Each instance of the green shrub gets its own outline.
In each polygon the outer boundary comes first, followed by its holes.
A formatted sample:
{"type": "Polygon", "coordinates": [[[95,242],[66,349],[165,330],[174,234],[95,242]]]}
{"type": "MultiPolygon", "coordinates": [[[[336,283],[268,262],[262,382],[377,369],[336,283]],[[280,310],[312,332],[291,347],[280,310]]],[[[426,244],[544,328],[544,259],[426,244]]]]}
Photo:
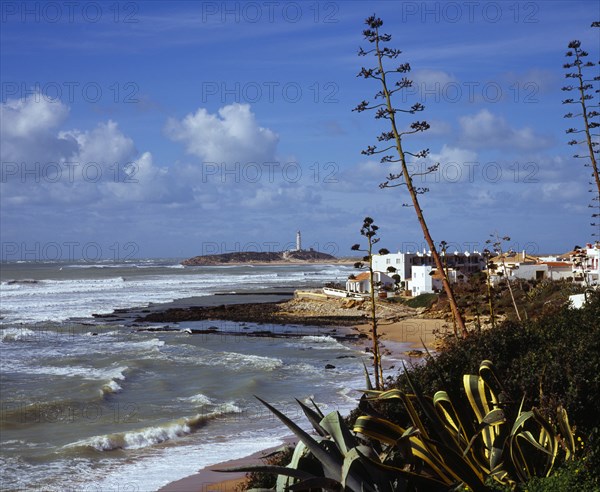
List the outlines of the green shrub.
{"type": "Polygon", "coordinates": [[[519,489],[528,492],[564,492],[568,491],[579,492],[598,492],[600,489],[599,481],[591,475],[584,461],[580,460],[576,460],[566,463],[555,471],[551,476],[542,479],[538,477],[531,479],[519,489]]]}
{"type": "Polygon", "coordinates": [[[413,308],[429,308],[436,302],[438,298],[438,294],[428,293],[424,293],[426,294],[421,294],[417,296],[406,301],[405,302],[406,305],[413,308]]]}
{"type": "MultiPolygon", "coordinates": [[[[433,359],[410,369],[411,380],[424,394],[433,394],[438,390],[447,388],[452,398],[460,398],[462,378],[463,373],[475,373],[481,360],[493,359],[498,377],[502,380],[507,393],[506,398],[515,401],[526,395],[525,404],[527,408],[535,406],[546,416],[550,416],[559,404],[567,410],[571,423],[579,436],[588,443],[585,450],[587,458],[586,464],[593,476],[600,477],[600,433],[600,412],[596,411],[600,395],[600,296],[596,295],[583,309],[560,308],[535,320],[521,323],[505,322],[495,329],[471,334],[465,339],[450,339],[444,349],[433,359]]],[[[379,403],[378,408],[386,417],[402,426],[407,426],[410,420],[401,405],[379,403]]],[[[411,391],[406,377],[401,374],[388,387],[411,391]]]]}

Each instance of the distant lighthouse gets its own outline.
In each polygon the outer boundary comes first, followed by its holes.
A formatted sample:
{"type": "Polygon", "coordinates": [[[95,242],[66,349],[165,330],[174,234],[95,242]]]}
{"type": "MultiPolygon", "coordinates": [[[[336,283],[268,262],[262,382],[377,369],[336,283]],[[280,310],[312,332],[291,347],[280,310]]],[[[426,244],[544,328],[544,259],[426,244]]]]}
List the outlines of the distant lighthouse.
{"type": "Polygon", "coordinates": [[[301,239],[301,232],[299,231],[297,231],[296,236],[296,251],[300,251],[302,250],[301,239]]]}

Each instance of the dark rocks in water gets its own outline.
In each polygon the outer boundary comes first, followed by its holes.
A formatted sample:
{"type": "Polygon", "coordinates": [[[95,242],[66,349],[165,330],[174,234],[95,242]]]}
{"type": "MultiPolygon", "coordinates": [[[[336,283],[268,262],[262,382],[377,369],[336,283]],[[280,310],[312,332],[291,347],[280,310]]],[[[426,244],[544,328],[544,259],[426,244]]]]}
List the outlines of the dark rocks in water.
{"type": "Polygon", "coordinates": [[[38,280],[32,279],[21,279],[19,280],[13,279],[6,281],[7,285],[24,284],[38,284],[39,282],[38,280]]]}
{"type": "Polygon", "coordinates": [[[325,369],[335,369],[335,366],[331,364],[326,364],[325,367],[325,369]]]}
{"type": "MultiPolygon", "coordinates": [[[[165,323],[175,323],[188,321],[223,320],[250,323],[323,326],[328,325],[338,326],[345,325],[353,325],[364,321],[364,317],[355,315],[343,316],[324,315],[320,316],[305,316],[301,314],[290,314],[276,301],[275,303],[257,303],[222,305],[216,306],[171,308],[160,311],[156,311],[135,319],[136,322],[165,323]]],[[[247,325],[242,327],[247,330],[247,325]]],[[[365,334],[363,338],[369,337],[365,334]]]]}
{"type": "Polygon", "coordinates": [[[259,330],[252,332],[252,335],[255,336],[272,336],[274,335],[272,331],[268,330],[259,330]]]}

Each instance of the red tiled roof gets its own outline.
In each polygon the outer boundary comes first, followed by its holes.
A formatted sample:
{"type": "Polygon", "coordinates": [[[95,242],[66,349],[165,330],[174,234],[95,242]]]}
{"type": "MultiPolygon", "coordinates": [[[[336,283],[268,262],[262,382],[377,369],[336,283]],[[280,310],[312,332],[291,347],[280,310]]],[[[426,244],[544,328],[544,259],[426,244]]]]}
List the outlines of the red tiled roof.
{"type": "Polygon", "coordinates": [[[350,281],[354,281],[361,282],[359,281],[370,279],[370,275],[369,272],[362,272],[353,279],[349,279],[350,281]]]}

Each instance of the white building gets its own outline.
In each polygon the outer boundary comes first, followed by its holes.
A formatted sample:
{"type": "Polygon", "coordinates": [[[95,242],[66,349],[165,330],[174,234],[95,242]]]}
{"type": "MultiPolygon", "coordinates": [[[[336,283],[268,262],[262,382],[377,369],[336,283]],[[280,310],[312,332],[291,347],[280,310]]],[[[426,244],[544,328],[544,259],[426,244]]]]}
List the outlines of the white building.
{"type": "MultiPolygon", "coordinates": [[[[425,278],[424,270],[418,268],[426,266],[431,267],[429,271],[435,270],[435,264],[431,252],[405,253],[398,252],[385,255],[373,255],[373,267],[375,271],[386,272],[389,266],[395,268],[396,272],[400,277],[400,281],[408,282],[407,288],[412,291],[411,282],[414,286],[415,278],[412,272],[417,268],[417,278],[425,278]]],[[[482,270],[485,264],[485,260],[482,254],[476,251],[472,253],[468,252],[460,253],[457,251],[453,253],[440,254],[442,262],[447,269],[450,283],[467,279],[474,273],[482,270]]],[[[420,281],[415,289],[421,293],[426,292],[433,292],[434,287],[433,283],[428,287],[420,281]]]]}
{"type": "Polygon", "coordinates": [[[414,297],[424,293],[430,293],[438,291],[442,288],[442,282],[440,277],[436,275],[434,277],[435,270],[429,265],[412,266],[412,276],[408,283],[408,288],[414,297]]]}
{"type": "MultiPolygon", "coordinates": [[[[583,271],[581,267],[579,269],[579,277],[577,274],[577,268],[574,266],[576,262],[575,257],[578,253],[574,251],[565,255],[557,256],[536,257],[522,253],[506,253],[501,256],[493,257],[492,262],[496,265],[496,269],[489,273],[492,283],[496,284],[505,279],[512,281],[517,279],[524,280],[576,280],[583,281],[583,271]],[[564,260],[571,258],[570,262],[564,260]]],[[[586,259],[583,263],[590,265],[590,274],[594,263],[587,260],[586,259]]]]}
{"type": "Polygon", "coordinates": [[[520,253],[512,252],[507,252],[495,257],[491,258],[491,262],[495,265],[495,268],[487,271],[490,278],[491,283],[495,285],[506,279],[512,281],[516,279],[529,280],[542,280],[547,277],[548,267],[539,263],[537,257],[529,255],[524,251],[520,253]]]}
{"type": "MultiPolygon", "coordinates": [[[[353,279],[349,278],[346,282],[346,290],[351,293],[360,293],[362,294],[371,292],[370,276],[370,272],[362,272],[353,279]]],[[[376,285],[375,290],[377,291],[382,289],[393,289],[395,281],[389,276],[381,272],[374,272],[374,281],[376,285]]]]}
{"type": "Polygon", "coordinates": [[[585,248],[581,248],[578,250],[567,253],[568,254],[573,265],[573,272],[576,281],[578,281],[590,286],[596,285],[600,285],[600,242],[597,242],[593,245],[588,243],[585,248]]]}

